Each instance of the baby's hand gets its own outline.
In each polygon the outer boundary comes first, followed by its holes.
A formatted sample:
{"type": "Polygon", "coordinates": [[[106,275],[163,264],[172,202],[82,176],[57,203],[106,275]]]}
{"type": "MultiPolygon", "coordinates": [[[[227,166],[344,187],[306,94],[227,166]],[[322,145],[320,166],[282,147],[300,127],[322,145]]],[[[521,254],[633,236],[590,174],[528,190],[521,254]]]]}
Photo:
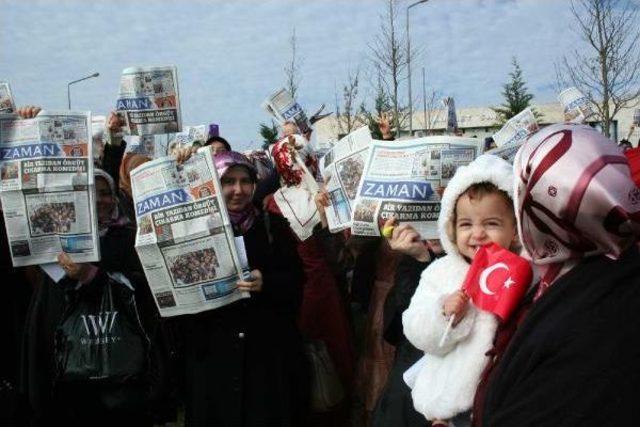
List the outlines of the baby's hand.
{"type": "Polygon", "coordinates": [[[447,317],[453,315],[455,316],[453,326],[456,326],[464,317],[468,309],[468,296],[463,292],[459,290],[447,296],[444,301],[443,308],[443,315],[447,317]]]}

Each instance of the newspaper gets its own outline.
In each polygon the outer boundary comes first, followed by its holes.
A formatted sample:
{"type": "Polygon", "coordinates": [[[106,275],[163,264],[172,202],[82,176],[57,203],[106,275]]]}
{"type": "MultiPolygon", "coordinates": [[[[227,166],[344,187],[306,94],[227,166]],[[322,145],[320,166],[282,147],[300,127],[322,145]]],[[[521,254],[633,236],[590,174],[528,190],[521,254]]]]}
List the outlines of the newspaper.
{"type": "Polygon", "coordinates": [[[132,171],[131,178],[137,225],[136,249],[161,315],[165,317],[201,312],[223,306],[244,297],[248,297],[248,293],[238,291],[235,284],[244,273],[234,241],[234,236],[211,155],[207,148],[203,148],[184,164],[178,166],[172,157],[159,158],[141,165],[132,171]]]}
{"type": "Polygon", "coordinates": [[[310,123],[305,113],[302,108],[287,90],[283,89],[280,89],[267,98],[262,104],[262,108],[270,114],[281,123],[288,121],[294,121],[298,127],[299,131],[303,134],[307,133],[311,130],[310,123]]]}
{"type": "Polygon", "coordinates": [[[500,157],[505,160],[512,164],[513,164],[517,153],[520,148],[523,144],[524,141],[520,141],[519,143],[506,145],[489,150],[484,153],[487,154],[491,154],[500,157]]]}
{"type": "Polygon", "coordinates": [[[447,110],[447,119],[446,132],[451,133],[455,132],[458,127],[457,117],[455,109],[455,103],[453,97],[447,97],[443,99],[443,103],[447,110]]]}
{"type": "Polygon", "coordinates": [[[43,110],[33,119],[22,119],[14,115],[0,115],[0,163],[1,177],[0,192],[7,235],[14,267],[56,262],[58,254],[66,251],[74,262],[81,263],[99,260],[99,240],[97,232],[97,222],[91,137],[91,116],[89,112],[56,112],[43,110]]]}
{"type": "Polygon", "coordinates": [[[125,129],[130,135],[149,135],[181,132],[182,127],[177,74],[177,68],[173,66],[163,66],[161,67],[132,67],[123,70],[120,82],[120,89],[116,107],[126,124],[125,129]]]}
{"type": "Polygon", "coordinates": [[[352,211],[372,138],[368,127],[364,126],[352,132],[338,141],[328,153],[320,159],[320,167],[329,196],[330,204],[325,211],[330,232],[336,232],[351,226],[352,211]]]}
{"type": "Polygon", "coordinates": [[[9,83],[0,81],[0,114],[13,113],[16,108],[9,83]]]}
{"type": "Polygon", "coordinates": [[[503,127],[495,134],[493,136],[496,146],[501,147],[504,145],[514,145],[522,142],[531,134],[535,132],[539,129],[535,116],[530,108],[525,109],[507,121],[503,127]]]}
{"type": "Polygon", "coordinates": [[[633,125],[638,126],[640,126],[640,109],[635,109],[634,111],[633,118],[633,122],[632,120],[633,125]]]}
{"type": "Polygon", "coordinates": [[[409,223],[426,239],[438,238],[437,224],[440,208],[440,190],[447,185],[459,166],[468,164],[480,154],[482,149],[482,142],[475,138],[465,138],[449,136],[433,136],[404,141],[372,141],[363,175],[358,190],[353,213],[352,233],[356,235],[379,236],[381,226],[393,215],[401,222],[409,223]]]}
{"type": "Polygon", "coordinates": [[[594,108],[590,100],[584,94],[574,87],[571,87],[561,92],[558,96],[558,99],[563,106],[564,118],[565,122],[582,123],[595,114],[594,108]]]}
{"type": "Polygon", "coordinates": [[[195,144],[203,145],[206,141],[206,128],[203,124],[198,126],[184,126],[182,132],[167,134],[146,135],[136,136],[124,136],[127,142],[126,153],[130,153],[141,154],[153,159],[164,157],[173,154],[177,148],[191,146],[195,144]]]}

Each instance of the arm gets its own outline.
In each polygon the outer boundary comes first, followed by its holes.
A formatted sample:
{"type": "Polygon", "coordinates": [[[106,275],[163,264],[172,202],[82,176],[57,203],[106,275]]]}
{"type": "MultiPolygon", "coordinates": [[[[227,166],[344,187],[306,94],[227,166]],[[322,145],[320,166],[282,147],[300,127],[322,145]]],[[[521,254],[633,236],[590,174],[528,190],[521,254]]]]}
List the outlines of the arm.
{"type": "Polygon", "coordinates": [[[417,289],[408,308],[403,314],[402,320],[404,334],[415,347],[428,353],[441,356],[452,350],[458,342],[466,338],[469,334],[474,323],[476,314],[475,310],[469,310],[462,320],[454,327],[450,331],[442,346],[439,346],[440,341],[447,328],[449,318],[443,314],[444,301],[450,292],[437,285],[448,277],[446,261],[448,256],[435,262],[424,271],[417,289]]]}

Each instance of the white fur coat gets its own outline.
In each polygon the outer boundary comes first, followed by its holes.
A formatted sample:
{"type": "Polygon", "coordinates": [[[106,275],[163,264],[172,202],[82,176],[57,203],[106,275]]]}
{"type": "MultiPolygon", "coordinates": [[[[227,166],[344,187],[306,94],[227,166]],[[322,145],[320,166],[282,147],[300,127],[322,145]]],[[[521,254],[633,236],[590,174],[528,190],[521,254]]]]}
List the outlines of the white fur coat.
{"type": "Polygon", "coordinates": [[[492,347],[498,322],[493,314],[481,311],[470,304],[468,312],[459,324],[451,329],[443,345],[438,346],[447,327],[448,319],[442,313],[443,303],[446,296],[460,289],[469,267],[456,248],[451,231],[455,204],[459,196],[472,184],[483,182],[491,182],[512,196],[513,192],[513,174],[511,165],[496,156],[482,155],[468,166],[459,168],[443,194],[438,225],[441,242],[448,255],[435,261],[422,273],[419,284],[408,309],[403,313],[403,324],[404,334],[415,347],[425,352],[425,356],[405,374],[405,378],[411,389],[415,409],[431,420],[437,419],[446,420],[471,408],[480,376],[489,360],[486,354],[492,347]]]}

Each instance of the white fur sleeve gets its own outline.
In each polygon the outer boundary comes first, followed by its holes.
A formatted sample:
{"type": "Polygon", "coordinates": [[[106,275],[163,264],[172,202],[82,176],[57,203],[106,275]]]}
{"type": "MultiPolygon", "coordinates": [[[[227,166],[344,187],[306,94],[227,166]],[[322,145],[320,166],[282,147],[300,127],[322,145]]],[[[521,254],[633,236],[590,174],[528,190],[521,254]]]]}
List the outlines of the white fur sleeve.
{"type": "Polygon", "coordinates": [[[403,314],[403,326],[404,334],[415,347],[427,353],[442,356],[452,350],[458,342],[466,338],[472,329],[476,314],[476,310],[471,306],[462,321],[450,330],[442,346],[438,346],[446,330],[449,319],[442,314],[443,302],[447,295],[459,289],[462,279],[457,280],[459,275],[447,268],[447,262],[443,259],[432,264],[423,272],[417,289],[408,308],[403,314]]]}

